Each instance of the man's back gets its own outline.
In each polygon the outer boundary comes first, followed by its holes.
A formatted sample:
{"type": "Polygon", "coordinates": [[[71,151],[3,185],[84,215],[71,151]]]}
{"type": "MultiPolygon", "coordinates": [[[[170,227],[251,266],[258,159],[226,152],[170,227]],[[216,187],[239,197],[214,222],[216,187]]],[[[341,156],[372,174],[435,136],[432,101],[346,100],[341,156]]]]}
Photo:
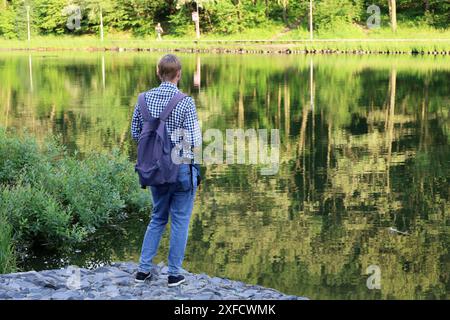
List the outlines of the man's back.
{"type": "MultiPolygon", "coordinates": [[[[151,272],[153,260],[157,253],[159,243],[170,215],[171,219],[171,226],[170,245],[168,261],[168,287],[177,286],[185,282],[185,278],[182,274],[182,266],[188,235],[188,228],[193,207],[199,174],[198,168],[191,163],[182,162],[178,168],[176,183],[167,183],[150,187],[152,195],[153,206],[151,220],[144,237],[138,272],[136,276],[136,282],[144,282],[151,278],[151,272]]],[[[181,77],[181,63],[177,57],[171,54],[163,56],[158,64],[157,73],[162,82],[160,86],[145,93],[146,106],[151,117],[158,118],[170,100],[178,92],[177,85],[181,77]]],[[[194,101],[189,97],[185,97],[173,110],[167,119],[166,128],[171,137],[172,144],[178,144],[180,139],[177,134],[178,129],[184,129],[188,133],[182,137],[190,141],[187,145],[183,143],[182,157],[194,158],[191,147],[200,146],[201,138],[194,101]]],[[[132,122],[132,137],[138,141],[143,125],[143,120],[138,103],[134,111],[132,122]]],[[[145,143],[144,134],[141,142],[145,143]]]]}
{"type": "MultiPolygon", "coordinates": [[[[201,142],[201,136],[194,100],[190,97],[185,97],[182,101],[178,103],[169,116],[166,123],[166,127],[171,138],[172,145],[179,143],[181,139],[180,134],[176,134],[178,129],[182,129],[186,130],[188,141],[191,146],[199,146],[201,142]]],[[[149,112],[152,117],[158,118],[172,97],[179,91],[176,85],[170,82],[163,82],[160,86],[152,89],[145,93],[145,98],[149,112]]],[[[137,141],[143,126],[143,119],[138,104],[136,104],[132,121],[132,138],[137,141]]],[[[192,157],[191,153],[187,152],[186,157],[192,157]]]]}

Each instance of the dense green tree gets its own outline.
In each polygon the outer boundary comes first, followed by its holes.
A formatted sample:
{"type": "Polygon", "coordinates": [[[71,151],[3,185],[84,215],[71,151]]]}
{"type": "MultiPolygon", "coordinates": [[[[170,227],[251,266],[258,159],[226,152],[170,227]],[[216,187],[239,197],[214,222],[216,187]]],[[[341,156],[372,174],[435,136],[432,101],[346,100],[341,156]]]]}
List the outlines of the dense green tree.
{"type": "Polygon", "coordinates": [[[16,37],[16,31],[14,27],[15,23],[15,12],[13,7],[8,5],[5,1],[0,12],[0,35],[2,35],[7,38],[12,38],[16,37]]]}
{"type": "Polygon", "coordinates": [[[35,16],[35,20],[38,24],[40,32],[43,34],[62,34],[65,30],[65,26],[67,19],[62,13],[62,9],[66,6],[67,0],[35,0],[34,3],[35,16]]]}
{"type": "MultiPolygon", "coordinates": [[[[223,34],[237,33],[249,28],[264,27],[271,23],[283,24],[288,27],[308,29],[309,0],[141,0],[3,0],[0,4],[0,36],[11,38],[26,38],[26,13],[25,6],[29,5],[31,9],[32,27],[32,34],[59,34],[73,32],[66,27],[68,16],[63,10],[70,5],[80,7],[82,15],[80,34],[100,33],[102,17],[105,30],[131,33],[135,35],[148,35],[154,33],[154,27],[157,22],[162,23],[164,29],[173,34],[191,34],[194,29],[191,15],[199,6],[201,32],[223,34]]],[[[396,20],[402,25],[426,25],[439,28],[447,28],[450,20],[450,2],[437,0],[383,0],[378,3],[385,22],[390,24],[393,30],[396,30],[396,20]]],[[[364,29],[367,16],[366,8],[374,3],[370,0],[313,0],[315,30],[332,29],[344,25],[352,26],[359,24],[364,29]]]]}
{"type": "Polygon", "coordinates": [[[349,0],[339,1],[339,6],[336,0],[322,0],[320,1],[315,1],[314,12],[313,10],[314,19],[314,23],[317,28],[323,28],[328,29],[334,27],[338,25],[346,24],[350,24],[355,21],[360,21],[360,16],[362,3],[359,1],[355,1],[349,0]]]}

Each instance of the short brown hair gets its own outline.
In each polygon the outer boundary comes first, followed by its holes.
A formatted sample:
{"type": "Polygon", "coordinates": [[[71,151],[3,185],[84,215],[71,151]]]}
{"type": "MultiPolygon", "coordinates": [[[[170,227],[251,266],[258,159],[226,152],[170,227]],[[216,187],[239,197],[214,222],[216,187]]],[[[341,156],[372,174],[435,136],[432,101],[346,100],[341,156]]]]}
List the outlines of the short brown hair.
{"type": "Polygon", "coordinates": [[[179,71],[181,70],[181,64],[179,60],[175,55],[171,54],[165,54],[160,60],[158,64],[158,75],[162,82],[163,81],[170,81],[174,79],[179,71]]]}

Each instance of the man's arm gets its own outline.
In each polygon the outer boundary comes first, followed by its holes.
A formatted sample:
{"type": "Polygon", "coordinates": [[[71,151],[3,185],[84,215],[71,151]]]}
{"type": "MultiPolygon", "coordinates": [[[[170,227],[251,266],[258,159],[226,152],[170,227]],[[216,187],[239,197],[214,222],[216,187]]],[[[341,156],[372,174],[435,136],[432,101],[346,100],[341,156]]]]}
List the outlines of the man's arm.
{"type": "Polygon", "coordinates": [[[135,107],[133,114],[131,125],[131,133],[133,140],[138,141],[142,129],[143,123],[143,121],[142,116],[140,112],[139,104],[136,104],[135,107]]]}

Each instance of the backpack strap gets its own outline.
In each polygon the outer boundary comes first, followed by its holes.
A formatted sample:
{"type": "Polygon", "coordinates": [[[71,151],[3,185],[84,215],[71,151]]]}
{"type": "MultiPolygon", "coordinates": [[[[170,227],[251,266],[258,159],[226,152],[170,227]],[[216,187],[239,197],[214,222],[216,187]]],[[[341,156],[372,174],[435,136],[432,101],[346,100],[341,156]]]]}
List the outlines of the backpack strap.
{"type": "Polygon", "coordinates": [[[159,117],[161,121],[166,121],[172,111],[179,102],[187,96],[187,95],[179,91],[172,97],[165,108],[161,113],[159,117]]]}
{"type": "Polygon", "coordinates": [[[144,121],[150,121],[150,115],[148,110],[147,105],[145,98],[145,92],[138,95],[138,103],[140,108],[140,112],[142,116],[144,121]]]}

